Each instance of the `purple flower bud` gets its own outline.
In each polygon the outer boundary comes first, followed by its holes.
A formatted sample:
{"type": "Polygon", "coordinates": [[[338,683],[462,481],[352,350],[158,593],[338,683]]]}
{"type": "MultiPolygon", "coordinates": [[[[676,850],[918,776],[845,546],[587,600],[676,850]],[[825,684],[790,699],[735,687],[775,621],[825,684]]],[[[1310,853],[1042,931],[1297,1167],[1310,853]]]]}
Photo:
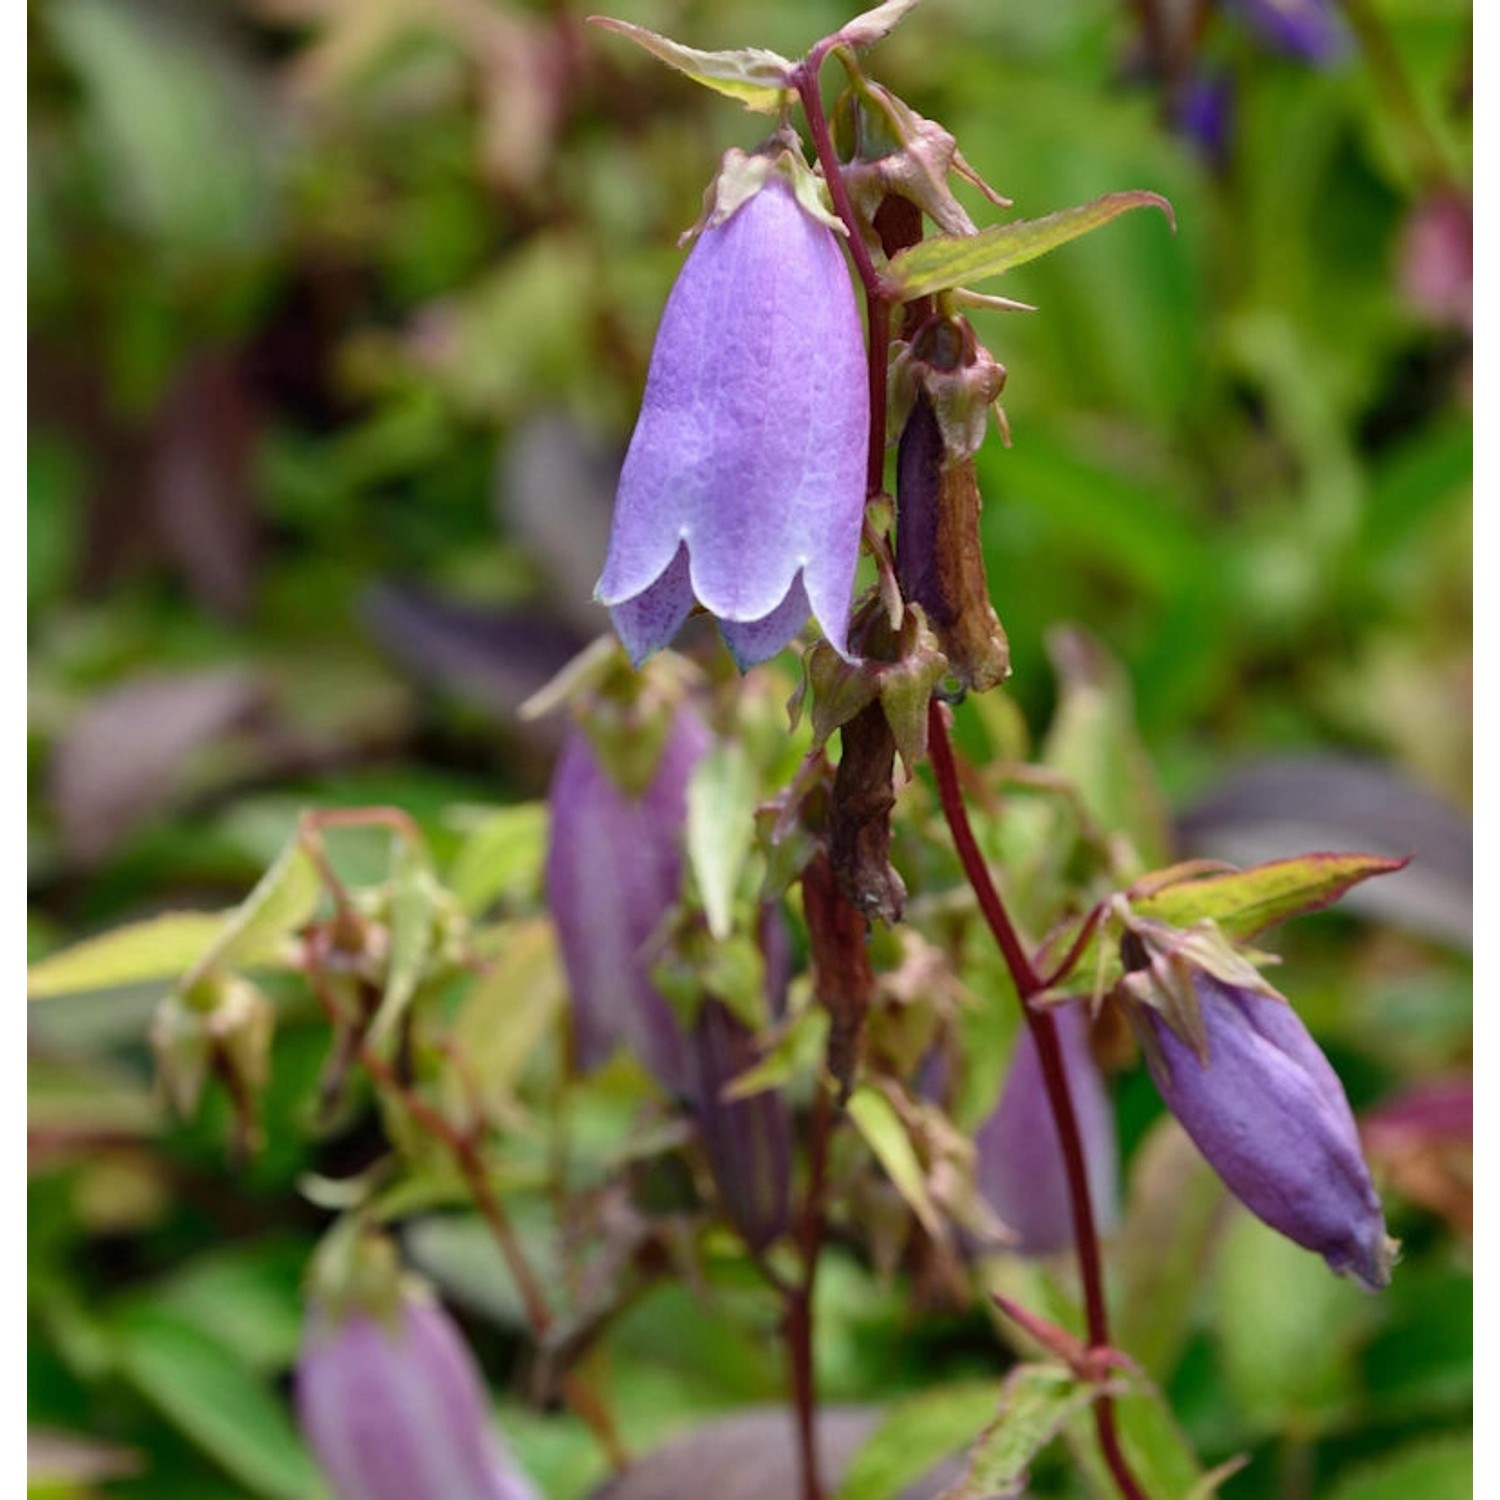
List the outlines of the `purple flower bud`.
{"type": "Polygon", "coordinates": [[[1249,28],[1266,46],[1319,67],[1329,66],[1343,56],[1348,46],[1348,34],[1330,0],[1234,0],[1233,8],[1244,20],[1249,28]]]}
{"type": "Polygon", "coordinates": [[[693,715],[682,711],[673,722],[650,782],[639,796],[630,796],[614,782],[583,732],[575,729],[564,746],[550,792],[552,826],[545,875],[548,904],[555,922],[572,998],[576,1056],[585,1071],[601,1063],[623,1042],[665,1089],[680,1096],[689,1082],[682,1030],[670,1004],[651,980],[651,940],[681,893],[687,785],[693,769],[711,741],[708,731],[693,715]]]}
{"type": "Polygon", "coordinates": [[[1210,165],[1221,171],[1228,160],[1233,102],[1233,86],[1230,77],[1223,73],[1198,72],[1192,75],[1186,82],[1174,113],[1174,123],[1179,133],[1193,142],[1210,165]]]}
{"type": "Polygon", "coordinates": [[[425,1294],[405,1288],[387,1318],[367,1310],[351,1310],[339,1318],[316,1304],[310,1311],[295,1386],[300,1424],[339,1500],[539,1500],[535,1490],[516,1470],[491,1423],[483,1381],[463,1338],[443,1307],[425,1294]]]}
{"type": "MultiPolygon", "coordinates": [[[[1017,1238],[1016,1248],[1027,1254],[1043,1254],[1072,1247],[1074,1234],[1066,1165],[1044,1083],[1040,1059],[1029,1028],[1019,1036],[999,1102],[975,1135],[977,1187],[988,1205],[1017,1238]]],[[[1073,1108],[1083,1145],[1091,1205],[1097,1228],[1103,1233],[1113,1228],[1118,1216],[1118,1148],[1114,1116],[1101,1074],[1088,1046],[1088,1018],[1083,1006],[1073,1005],[1053,1010],[1073,1108]]]]}
{"type": "Polygon", "coordinates": [[[657,336],[640,415],[621,474],[608,556],[596,593],[635,663],[668,644],[696,601],[718,618],[723,636],[742,668],[766,659],[787,644],[812,613],[829,640],[843,653],[865,504],[868,392],[861,323],[844,257],[833,234],[799,205],[788,182],[775,175],[725,220],[701,233],[671,292],[657,336]]]}
{"type": "Polygon", "coordinates": [[[691,1039],[694,1068],[691,1096],[703,1146],[726,1216],[753,1249],[762,1251],[786,1229],[789,1215],[791,1171],[791,1124],[785,1100],[779,1090],[767,1090],[739,1100],[723,1100],[723,1088],[760,1060],[752,1031],[721,1002],[710,997],[701,1005],[691,1039]]]}
{"type": "Polygon", "coordinates": [[[1356,1125],[1338,1077],[1296,1013],[1285,1001],[1197,972],[1194,979],[1206,1048],[1203,1059],[1151,1006],[1139,1006],[1133,1013],[1144,1027],[1148,1065],[1165,1102],[1232,1193],[1263,1221],[1300,1245],[1321,1254],[1334,1271],[1353,1275],[1374,1290],[1387,1284],[1395,1247],[1386,1234],[1382,1209],[1362,1153],[1356,1125]]]}

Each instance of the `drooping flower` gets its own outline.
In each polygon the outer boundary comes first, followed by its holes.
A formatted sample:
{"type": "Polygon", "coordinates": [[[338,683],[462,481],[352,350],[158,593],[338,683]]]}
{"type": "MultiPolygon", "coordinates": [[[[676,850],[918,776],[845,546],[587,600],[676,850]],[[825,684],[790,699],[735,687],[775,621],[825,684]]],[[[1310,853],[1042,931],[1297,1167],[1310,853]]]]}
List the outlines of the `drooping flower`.
{"type": "Polygon", "coordinates": [[[764,660],[785,646],[812,614],[829,640],[844,652],[865,501],[868,391],[861,323],[844,257],[832,232],[803,207],[786,179],[772,173],[759,190],[701,233],[671,292],[656,339],[641,411],[620,478],[608,555],[597,592],[633,662],[667,645],[696,601],[717,618],[724,638],[742,668],[764,660]]]}
{"type": "MultiPolygon", "coordinates": [[[[1026,1254],[1044,1254],[1068,1248],[1075,1240],[1066,1165],[1044,1082],[1038,1051],[1028,1027],[1019,1035],[998,1105],[975,1134],[976,1184],[987,1204],[1016,1237],[1015,1248],[1026,1254]]],[[[1083,1145],[1091,1208],[1097,1229],[1104,1234],[1113,1228],[1118,1216],[1118,1146],[1114,1116],[1102,1076],[1088,1046],[1088,1016],[1082,1006],[1072,1005],[1053,1010],[1072,1105],[1083,1145]]]]}
{"type": "Polygon", "coordinates": [[[1232,1193],[1264,1222],[1305,1248],[1321,1254],[1332,1269],[1377,1290],[1388,1282],[1395,1246],[1386,1233],[1382,1209],[1362,1153],[1355,1121],[1339,1078],[1292,1007],[1277,995],[1222,981],[1200,970],[1193,975],[1202,1044],[1187,1041],[1157,1008],[1143,1003],[1132,1010],[1145,1044],[1148,1066],[1165,1102],[1232,1193]]]}
{"type": "Polygon", "coordinates": [[[392,1305],[381,1311],[352,1304],[338,1312],[315,1302],[310,1309],[295,1381],[299,1422],[338,1500],[540,1500],[535,1490],[517,1469],[491,1423],[483,1379],[459,1331],[442,1306],[426,1292],[404,1281],[392,1305]]]}
{"type": "Polygon", "coordinates": [[[545,871],[546,890],[570,987],[576,1056],[585,1071],[598,1065],[622,1042],[669,1093],[684,1095],[690,1080],[682,1030],[670,1004],[651,978],[651,941],[681,894],[687,786],[694,767],[711,742],[709,731],[692,713],[682,709],[675,716],[648,784],[637,796],[626,791],[611,777],[583,730],[574,730],[565,744],[550,791],[551,835],[545,871]]]}

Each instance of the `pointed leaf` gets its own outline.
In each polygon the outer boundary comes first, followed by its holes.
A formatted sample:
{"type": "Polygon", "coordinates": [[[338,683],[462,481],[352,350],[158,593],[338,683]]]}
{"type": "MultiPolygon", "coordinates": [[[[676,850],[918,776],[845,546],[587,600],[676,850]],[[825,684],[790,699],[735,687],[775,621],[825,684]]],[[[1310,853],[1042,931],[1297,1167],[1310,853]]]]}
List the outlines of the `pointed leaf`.
{"type": "Polygon", "coordinates": [[[772,114],[782,105],[795,64],[773,52],[758,47],[711,53],[690,48],[640,26],[609,17],[589,17],[591,23],[624,36],[697,83],[741,102],[747,109],[772,114]]]}
{"type": "Polygon", "coordinates": [[[901,300],[911,300],[1004,273],[1088,233],[1128,210],[1149,206],[1160,209],[1175,229],[1175,218],[1170,203],[1158,194],[1140,190],[1106,194],[1086,204],[1063,210],[1040,219],[995,226],[968,237],[939,236],[927,239],[892,258],[885,277],[894,285],[901,300]]]}
{"type": "Polygon", "coordinates": [[[168,912],[79,942],[43,959],[29,969],[27,981],[28,998],[35,999],[112,988],[152,980],[173,978],[197,962],[218,936],[226,923],[224,913],[168,912]]]}
{"type": "Polygon", "coordinates": [[[1185,927],[1208,916],[1231,938],[1248,940],[1281,921],[1326,907],[1363,880],[1403,869],[1408,861],[1367,854],[1313,853],[1172,886],[1133,904],[1136,912],[1185,927]]]}
{"type": "Polygon", "coordinates": [[[709,750],[694,767],[688,789],[687,850],[713,937],[723,940],[731,932],[733,897],[754,836],[754,814],[757,800],[754,772],[745,750],[735,743],[722,743],[709,750]]]}
{"type": "Polygon", "coordinates": [[[120,1328],[119,1366],[125,1377],[177,1428],[239,1481],[250,1494],[272,1500],[299,1500],[315,1491],[315,1468],[281,1405],[238,1355],[179,1319],[161,1313],[133,1313],[120,1328]]]}
{"type": "Polygon", "coordinates": [[[1022,1364],[1010,1372],[1003,1386],[999,1409],[975,1445],[965,1477],[942,1495],[941,1500],[985,1500],[989,1497],[1019,1495],[1032,1461],[1074,1415],[1091,1404],[1095,1390],[1062,1365],[1022,1364]]]}
{"type": "Polygon", "coordinates": [[[937,1386],[893,1406],[875,1431],[849,1461],[835,1500],[890,1500],[946,1458],[966,1448],[994,1414],[998,1391],[993,1379],[937,1386]]]}
{"type": "Polygon", "coordinates": [[[254,962],[274,952],[281,941],[302,926],[315,914],[321,893],[321,875],[296,832],[244,902],[229,915],[218,936],[180,981],[180,987],[186,989],[217,969],[254,962]]]}
{"type": "Polygon", "coordinates": [[[904,1124],[885,1095],[868,1086],[861,1086],[852,1093],[847,1104],[847,1113],[891,1180],[927,1231],[936,1239],[943,1234],[942,1221],[929,1194],[922,1166],[904,1124]]]}
{"type": "Polygon", "coordinates": [[[885,2],[861,14],[839,29],[833,38],[834,44],[863,49],[886,37],[921,0],[885,0],[885,2]]]}
{"type": "Polygon", "coordinates": [[[1402,1500],[1419,1495],[1424,1500],[1468,1500],[1474,1493],[1474,1457],[1472,1437],[1463,1434],[1416,1442],[1388,1454],[1351,1472],[1348,1477],[1329,1490],[1329,1500],[1402,1500]]]}

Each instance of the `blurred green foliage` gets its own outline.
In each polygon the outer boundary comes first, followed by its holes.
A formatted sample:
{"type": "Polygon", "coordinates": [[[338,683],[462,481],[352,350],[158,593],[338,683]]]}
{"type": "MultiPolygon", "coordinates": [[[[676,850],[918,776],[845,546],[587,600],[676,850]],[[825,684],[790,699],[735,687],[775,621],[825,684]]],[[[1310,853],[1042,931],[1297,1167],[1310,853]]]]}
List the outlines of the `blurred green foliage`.
{"type": "MultiPolygon", "coordinates": [[[[394,802],[418,818],[443,866],[464,846],[479,907],[506,885],[483,868],[538,836],[522,813],[475,859],[476,807],[538,795],[557,733],[514,712],[605,621],[587,597],[658,314],[719,151],[753,144],[764,126],[542,0],[40,0],[29,7],[32,441],[28,459],[32,953],[165,908],[223,907],[241,898],[283,843],[301,806],[394,802]]],[[[1228,158],[1218,168],[1162,121],[1161,94],[1139,71],[1130,6],[1111,0],[931,0],[875,54],[878,77],[956,135],[970,161],[1030,218],[1111,190],[1148,187],[1172,199],[1180,232],[1140,215],[1013,274],[1000,289],[1041,309],[974,320],[1010,373],[1005,399],[1015,445],[981,450],[989,576],[1016,663],[1010,694],[1037,736],[1057,701],[1047,631],[1061,620],[1085,624],[1123,664],[1144,740],[1175,810],[1250,756],[1330,748],[1371,757],[1464,808],[1470,795],[1470,329],[1450,294],[1468,275],[1462,215],[1471,170],[1469,5],[1372,0],[1358,8],[1362,49],[1326,72],[1261,53],[1228,14],[1212,13],[1203,46],[1234,78],[1228,158]]],[[[150,1086],[144,1027],[162,986],[149,981],[32,1007],[29,1352],[34,1494],[213,1497],[305,1495],[310,1467],[285,1405],[305,1260],[324,1217],[296,1185],[360,1163],[363,1125],[314,1144],[310,1116],[325,1039],[303,1002],[284,996],[266,1116],[268,1149],[243,1171],[225,1173],[221,1100],[192,1127],[165,1126],[150,1086]]],[[[1180,1422],[1207,1462],[1253,1453],[1225,1495],[1348,1500],[1468,1494],[1469,1280],[1463,1181],[1387,1181],[1407,1257],[1389,1294],[1372,1302],[1246,1221],[1151,1350],[1180,1422]]],[[[1461,942],[1376,928],[1327,917],[1295,937],[1298,1003],[1339,1064],[1357,1108],[1468,1062],[1468,982],[1461,942]]],[[[631,1441],[640,1447],[705,1413],[778,1394],[769,1302],[730,1283],[712,1306],[664,1291],[628,1315],[607,1357],[631,1441]]],[[[914,1321],[899,1291],[841,1251],[821,1279],[820,1373],[829,1399],[885,1402],[998,1370],[982,1318],[914,1321]]],[[[599,1472],[572,1419],[525,1409],[514,1320],[476,1307],[467,1326],[499,1392],[505,1430],[552,1495],[575,1495],[599,1472]]],[[[627,17],[704,47],[761,44],[794,55],[846,17],[831,1],[636,0],[627,17]]],[[[1139,1170],[1159,1105],[1134,1079],[1120,1115],[1139,1170]]],[[[1036,1492],[1070,1493],[1049,1463],[1036,1492]]]]}

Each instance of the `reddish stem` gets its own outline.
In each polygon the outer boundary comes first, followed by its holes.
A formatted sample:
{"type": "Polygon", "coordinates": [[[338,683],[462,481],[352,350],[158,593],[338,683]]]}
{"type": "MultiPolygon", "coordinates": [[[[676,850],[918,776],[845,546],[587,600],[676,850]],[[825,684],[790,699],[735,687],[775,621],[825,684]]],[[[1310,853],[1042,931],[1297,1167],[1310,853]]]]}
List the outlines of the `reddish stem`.
{"type": "MultiPolygon", "coordinates": [[[[1016,986],[1026,1023],[1035,1043],[1064,1158],[1084,1297],[1089,1347],[1103,1359],[1111,1350],[1098,1238],[1090,1197],[1083,1148],[1053,1015],[1028,1003],[1045,988],[1020,940],[975,839],[959,785],[958,772],[942,705],[934,701],[929,706],[929,752],[942,805],[959,858],[1016,986]]],[[[1112,1398],[1101,1392],[1093,1403],[1100,1448],[1125,1500],[1147,1500],[1121,1450],[1112,1398]]]]}

